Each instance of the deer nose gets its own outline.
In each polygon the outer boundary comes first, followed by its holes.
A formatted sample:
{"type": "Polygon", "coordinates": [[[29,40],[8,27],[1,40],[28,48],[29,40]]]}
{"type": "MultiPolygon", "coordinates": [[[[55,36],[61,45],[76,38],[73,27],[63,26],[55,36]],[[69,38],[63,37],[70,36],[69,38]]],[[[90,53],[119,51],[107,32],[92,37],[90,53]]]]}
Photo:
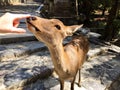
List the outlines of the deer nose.
{"type": "Polygon", "coordinates": [[[28,22],[33,20],[34,21],[38,19],[34,16],[32,16],[28,18],[27,19],[28,22]]]}

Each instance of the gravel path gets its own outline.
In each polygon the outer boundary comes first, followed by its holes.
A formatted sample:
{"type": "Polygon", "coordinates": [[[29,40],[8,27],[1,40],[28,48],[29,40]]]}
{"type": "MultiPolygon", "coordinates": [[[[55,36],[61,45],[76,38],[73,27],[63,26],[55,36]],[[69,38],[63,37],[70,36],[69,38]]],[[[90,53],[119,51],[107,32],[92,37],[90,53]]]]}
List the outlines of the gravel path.
{"type": "MultiPolygon", "coordinates": [[[[23,52],[27,51],[29,52],[24,53],[25,55],[18,57],[14,58],[10,57],[0,63],[0,90],[7,90],[5,89],[12,90],[56,90],[58,89],[59,90],[59,85],[58,78],[53,77],[51,76],[53,68],[53,66],[48,49],[41,43],[36,41],[30,41],[32,42],[15,43],[13,44],[1,45],[1,52],[0,50],[1,55],[4,54],[4,56],[8,56],[10,54],[14,55],[18,55],[23,52]],[[4,52],[7,51],[6,53],[4,52]]],[[[96,88],[99,90],[104,90],[106,86],[107,86],[114,80],[116,76],[120,74],[120,56],[115,53],[108,52],[100,54],[100,46],[92,44],[91,43],[91,48],[88,54],[90,53],[89,57],[90,55],[95,55],[91,53],[95,53],[96,56],[95,56],[91,58],[87,61],[84,64],[82,68],[82,80],[81,82],[82,86],[80,89],[75,83],[75,90],[96,90],[96,88]]],[[[68,89],[70,86],[69,82],[66,82],[65,85],[65,90],[69,90],[68,89]]]]}

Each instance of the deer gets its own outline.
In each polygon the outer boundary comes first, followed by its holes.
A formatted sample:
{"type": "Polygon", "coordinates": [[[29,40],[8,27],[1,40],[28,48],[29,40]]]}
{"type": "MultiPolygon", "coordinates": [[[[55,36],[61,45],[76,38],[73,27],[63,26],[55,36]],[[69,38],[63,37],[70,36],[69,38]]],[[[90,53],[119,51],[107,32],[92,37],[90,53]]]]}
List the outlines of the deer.
{"type": "Polygon", "coordinates": [[[43,18],[36,16],[32,16],[26,19],[26,21],[27,28],[28,28],[38,40],[42,42],[47,46],[50,53],[51,58],[54,66],[54,69],[56,73],[58,76],[60,84],[60,90],[64,90],[64,84],[65,80],[70,80],[71,84],[71,90],[74,90],[74,85],[77,73],[79,73],[78,84],[78,86],[81,86],[80,81],[81,83],[81,70],[82,66],[86,59],[87,53],[89,49],[89,42],[86,36],[82,35],[74,36],[72,40],[64,45],[63,42],[64,39],[68,36],[72,36],[75,31],[76,31],[84,25],[75,25],[67,26],[63,24],[63,22],[58,19],[49,19],[43,18]]]}

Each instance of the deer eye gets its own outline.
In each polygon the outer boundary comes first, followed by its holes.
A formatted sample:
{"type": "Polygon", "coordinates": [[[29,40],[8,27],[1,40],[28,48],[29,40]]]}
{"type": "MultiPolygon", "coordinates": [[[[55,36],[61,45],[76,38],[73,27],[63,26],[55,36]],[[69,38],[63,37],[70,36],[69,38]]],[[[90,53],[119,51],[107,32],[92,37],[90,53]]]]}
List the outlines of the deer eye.
{"type": "Polygon", "coordinates": [[[59,30],[62,28],[58,25],[55,25],[55,27],[59,30]]]}

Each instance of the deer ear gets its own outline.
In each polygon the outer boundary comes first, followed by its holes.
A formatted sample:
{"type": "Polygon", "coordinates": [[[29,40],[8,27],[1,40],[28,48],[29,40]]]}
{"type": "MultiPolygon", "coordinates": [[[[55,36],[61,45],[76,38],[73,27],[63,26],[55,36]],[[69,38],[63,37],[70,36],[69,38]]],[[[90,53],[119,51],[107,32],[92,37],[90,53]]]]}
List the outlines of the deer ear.
{"type": "Polygon", "coordinates": [[[66,32],[66,36],[72,36],[74,32],[75,32],[83,26],[83,24],[79,25],[76,25],[68,26],[66,32]]]}

